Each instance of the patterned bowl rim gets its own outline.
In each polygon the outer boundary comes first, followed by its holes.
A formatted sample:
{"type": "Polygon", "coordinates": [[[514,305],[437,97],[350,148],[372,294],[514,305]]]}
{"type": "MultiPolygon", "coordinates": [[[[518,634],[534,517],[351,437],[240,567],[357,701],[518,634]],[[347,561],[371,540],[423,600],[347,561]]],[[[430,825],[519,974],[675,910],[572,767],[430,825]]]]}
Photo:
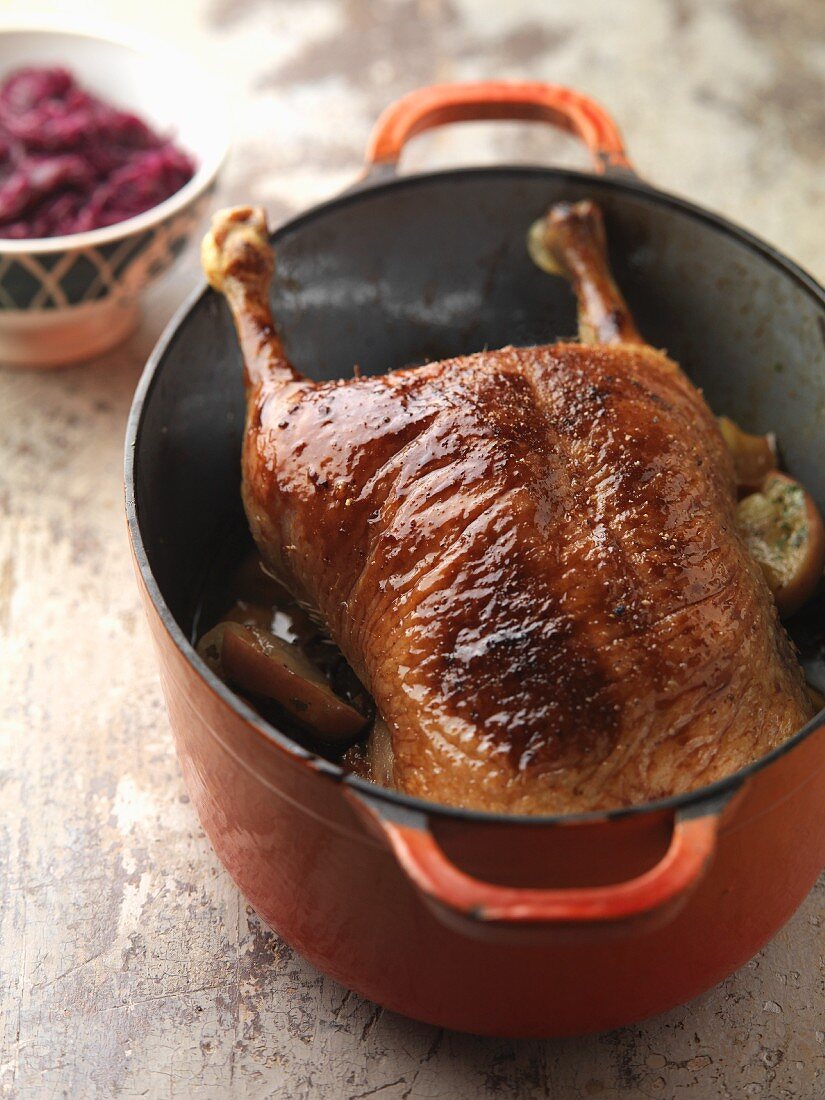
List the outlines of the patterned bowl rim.
{"type": "Polygon", "coordinates": [[[52,16],[48,14],[23,16],[11,14],[0,16],[0,37],[10,33],[30,33],[43,32],[99,41],[108,45],[121,46],[151,58],[154,64],[167,63],[178,72],[187,71],[210,98],[203,106],[213,112],[212,132],[216,139],[211,152],[204,155],[202,150],[191,150],[198,161],[195,174],[181,189],[159,204],[140,214],[109,226],[85,232],[47,238],[0,239],[0,254],[46,253],[91,248],[116,241],[151,228],[171,217],[197,200],[212,186],[229,153],[230,143],[229,111],[216,92],[214,81],[203,67],[189,55],[164,41],[107,20],[52,16]]]}

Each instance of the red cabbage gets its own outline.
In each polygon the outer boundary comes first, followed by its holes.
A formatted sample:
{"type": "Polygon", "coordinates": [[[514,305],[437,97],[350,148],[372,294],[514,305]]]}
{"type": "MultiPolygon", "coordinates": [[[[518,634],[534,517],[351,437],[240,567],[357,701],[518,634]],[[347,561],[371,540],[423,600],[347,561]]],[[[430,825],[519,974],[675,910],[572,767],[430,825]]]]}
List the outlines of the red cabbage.
{"type": "Polygon", "coordinates": [[[0,86],[0,238],[26,239],[60,236],[112,225],[154,207],[178,191],[194,175],[195,165],[192,158],[133,114],[111,106],[80,87],[69,70],[58,68],[24,68],[10,75],[0,86]]]}

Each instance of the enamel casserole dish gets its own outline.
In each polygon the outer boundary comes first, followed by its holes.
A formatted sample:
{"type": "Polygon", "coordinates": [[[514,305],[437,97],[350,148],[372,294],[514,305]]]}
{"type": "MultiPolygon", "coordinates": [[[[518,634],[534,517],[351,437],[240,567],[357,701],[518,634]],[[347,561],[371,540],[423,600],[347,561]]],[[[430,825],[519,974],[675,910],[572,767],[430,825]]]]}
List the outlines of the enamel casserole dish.
{"type": "MultiPolygon", "coordinates": [[[[720,783],[664,802],[578,817],[514,818],[428,804],[370,784],[300,746],[223,685],[197,656],[191,642],[203,580],[229,533],[245,530],[238,489],[244,409],[240,359],[228,314],[213,291],[199,290],[176,317],[148,362],[131,411],[126,452],[126,495],[131,542],[182,770],[199,817],[222,862],[263,920],[324,973],[392,1010],[442,1026],[492,1035],[549,1036],[609,1029],[666,1010],[708,989],[760,950],[799,906],[825,863],[825,711],[776,752],[720,783]]],[[[273,296],[289,353],[307,375],[329,378],[437,359],[504,345],[543,343],[575,332],[574,304],[567,286],[534,268],[524,246],[526,228],[553,202],[591,197],[604,210],[616,278],[651,345],[666,348],[701,388],[714,411],[733,417],[750,432],[776,432],[790,469],[825,507],[825,293],[814,281],[777,252],[715,215],[652,188],[634,175],[615,125],[594,102],[567,89],[542,83],[439,86],[414,93],[385,111],[370,142],[365,177],[351,191],[288,222],[273,234],[278,260],[273,296]],[[578,135],[590,150],[595,174],[549,168],[496,167],[399,177],[395,169],[404,144],[415,133],[442,123],[481,118],[540,119],[578,135]]],[[[815,637],[822,600],[789,623],[812,683],[822,689],[825,667],[815,637]]]]}

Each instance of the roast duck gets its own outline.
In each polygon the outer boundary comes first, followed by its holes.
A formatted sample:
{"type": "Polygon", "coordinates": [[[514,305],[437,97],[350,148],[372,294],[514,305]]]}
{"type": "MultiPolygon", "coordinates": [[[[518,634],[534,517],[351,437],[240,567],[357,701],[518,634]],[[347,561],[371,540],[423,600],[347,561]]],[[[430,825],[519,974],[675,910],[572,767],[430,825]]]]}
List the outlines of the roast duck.
{"type": "MultiPolygon", "coordinates": [[[[230,305],[244,358],[248,411],[243,453],[243,498],[252,534],[267,567],[324,626],[374,700],[377,714],[366,752],[373,778],[406,793],[444,804],[515,813],[579,813],[641,803],[705,785],[768,753],[806,723],[814,709],[793,647],[780,621],[770,575],[749,550],[737,518],[738,483],[733,454],[701,393],[667,355],[644,342],[609,272],[601,214],[591,202],[553,207],[534,232],[546,260],[571,281],[579,306],[580,340],[535,347],[507,347],[373,376],[318,383],[299,374],[286,355],[269,308],[274,260],[263,213],[243,206],[217,215],[202,252],[208,279],[230,305]]],[[[802,510],[806,577],[822,571],[821,522],[805,495],[802,510]]],[[[777,473],[780,490],[803,490],[777,473]]]]}

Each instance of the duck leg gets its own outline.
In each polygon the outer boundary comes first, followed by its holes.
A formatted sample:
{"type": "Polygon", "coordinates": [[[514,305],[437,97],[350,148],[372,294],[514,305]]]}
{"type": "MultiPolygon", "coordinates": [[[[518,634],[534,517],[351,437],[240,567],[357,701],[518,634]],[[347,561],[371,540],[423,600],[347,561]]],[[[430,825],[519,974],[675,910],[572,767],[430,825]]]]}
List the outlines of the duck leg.
{"type": "Polygon", "coordinates": [[[269,241],[266,217],[262,209],[245,206],[240,206],[218,212],[213,218],[213,224],[202,245],[202,265],[210,285],[225,297],[232,313],[245,364],[245,382],[248,389],[265,384],[267,391],[280,384],[304,380],[290,363],[277,332],[269,304],[269,290],[274,269],[274,254],[269,241]]]}
{"type": "MultiPolygon", "coordinates": [[[[211,286],[225,297],[232,314],[244,359],[244,373],[250,409],[249,427],[245,452],[245,498],[253,533],[258,529],[257,542],[269,551],[268,559],[282,577],[286,575],[285,562],[273,560],[272,547],[279,541],[265,530],[261,531],[264,513],[246,487],[262,480],[256,464],[258,434],[272,429],[263,411],[267,398],[277,395],[271,407],[283,409],[283,402],[312,387],[312,383],[302,377],[290,363],[276,330],[269,300],[269,290],[274,268],[274,259],[263,210],[248,207],[238,207],[218,212],[202,246],[202,265],[211,286]]],[[[386,724],[378,717],[369,737],[368,756],[370,774],[388,785],[392,784],[392,744],[386,724]]]]}
{"type": "Polygon", "coordinates": [[[631,313],[611,274],[608,262],[605,230],[601,213],[594,203],[586,200],[573,204],[563,203],[555,205],[530,229],[529,248],[534,261],[545,270],[570,280],[578,302],[579,338],[583,344],[645,344],[635,325],[631,313]]]}
{"type": "Polygon", "coordinates": [[[301,445],[293,432],[286,439],[279,426],[287,416],[293,419],[304,437],[311,437],[314,429],[313,410],[305,399],[317,390],[316,383],[302,376],[292,365],[281,342],[271,310],[269,294],[275,261],[263,210],[244,205],[216,212],[212,225],[202,244],[202,265],[210,285],[224,296],[232,314],[244,362],[244,380],[247,396],[247,414],[242,457],[242,494],[251,532],[271,572],[314,614],[314,603],[294,582],[286,561],[295,544],[294,533],[284,529],[289,517],[278,507],[278,471],[272,457],[276,451],[281,469],[292,468],[305,476],[307,472],[300,461],[301,445]]]}

